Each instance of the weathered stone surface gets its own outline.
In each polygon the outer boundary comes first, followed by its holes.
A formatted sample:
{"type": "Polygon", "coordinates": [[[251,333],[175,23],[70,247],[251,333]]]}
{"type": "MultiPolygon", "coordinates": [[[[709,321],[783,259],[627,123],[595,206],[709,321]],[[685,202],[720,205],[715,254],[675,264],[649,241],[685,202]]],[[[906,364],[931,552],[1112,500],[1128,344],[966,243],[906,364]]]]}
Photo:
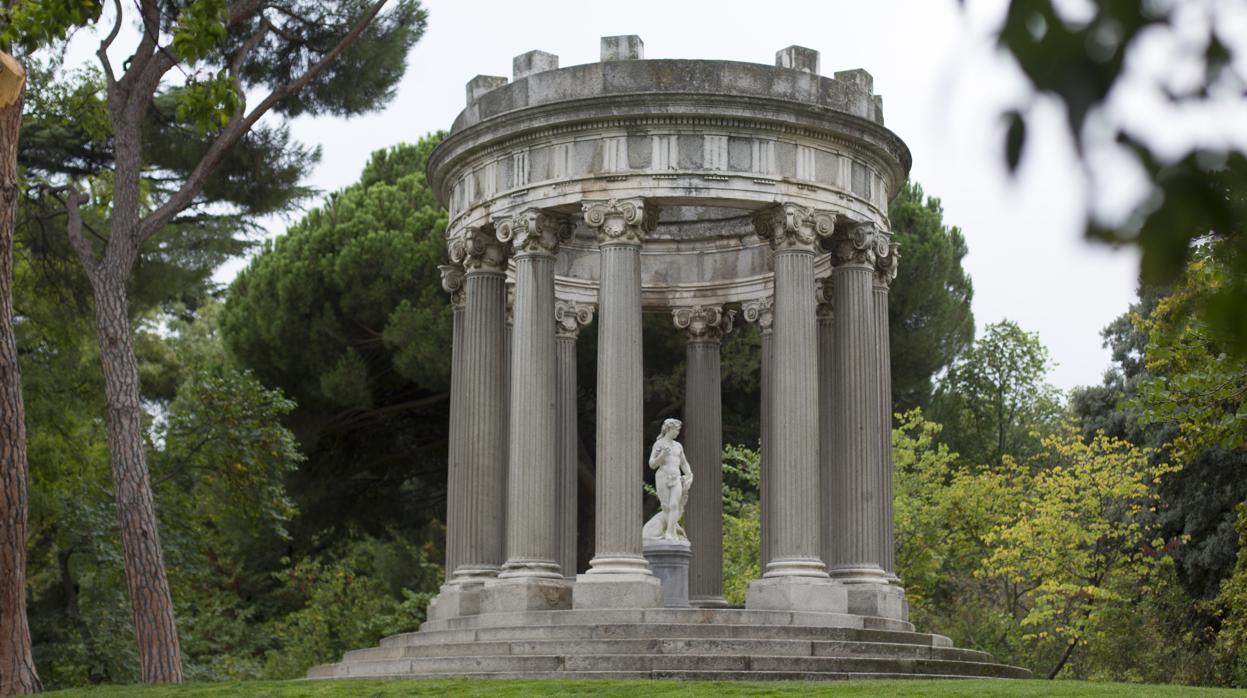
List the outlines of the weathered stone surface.
{"type": "Polygon", "coordinates": [[[469,106],[475,102],[482,96],[490,91],[507,84],[508,80],[506,77],[498,76],[478,75],[466,84],[466,99],[469,106]]]}
{"type": "Polygon", "coordinates": [[[686,608],[690,606],[689,597],[689,569],[692,552],[689,541],[675,541],[645,540],[643,546],[643,553],[655,576],[659,579],[662,592],[662,605],[671,608],[686,608]]]}
{"type": "Polygon", "coordinates": [[[593,612],[563,611],[484,615],[455,621],[480,625],[476,630],[412,632],[384,639],[380,647],[348,653],[340,663],[311,668],[308,678],[475,676],[551,677],[574,676],[581,678],[615,676],[733,680],[869,678],[874,677],[1028,677],[1027,671],[993,663],[986,653],[951,648],[945,637],[918,633],[782,624],[799,616],[835,618],[836,614],[761,612],[718,610],[637,609],[593,612]],[[563,621],[520,623],[504,627],[489,627],[494,620],[524,617],[563,621]],[[662,622],[619,623],[624,617],[646,617],[692,621],[674,625],[662,622]],[[764,617],[781,624],[763,625],[724,621],[758,620],[764,617]]]}
{"type": "Polygon", "coordinates": [[[533,74],[559,69],[559,56],[539,50],[533,50],[517,56],[513,60],[513,79],[517,80],[533,74]]]}
{"type": "Polygon", "coordinates": [[[635,35],[620,35],[622,36],[601,37],[601,61],[639,60],[644,58],[644,44],[640,37],[635,35]]]}
{"type": "Polygon", "coordinates": [[[848,609],[846,593],[842,586],[831,582],[827,578],[786,576],[759,579],[751,583],[747,592],[746,607],[752,610],[789,610],[816,611],[834,613],[845,613],[848,609]]]}
{"type": "Polygon", "coordinates": [[[503,579],[485,584],[480,591],[480,613],[491,614],[524,611],[546,611],[571,608],[571,589],[562,579],[550,580],[528,577],[517,579],[503,579]]]}
{"type": "Polygon", "coordinates": [[[818,75],[819,71],[819,51],[799,46],[793,45],[781,50],[776,53],[776,59],[775,63],[777,67],[791,69],[818,75]]]}
{"type": "MultiPolygon", "coordinates": [[[[651,574],[627,574],[623,573],[595,574],[589,573],[578,575],[572,594],[573,608],[578,609],[630,609],[658,607],[662,605],[662,593],[660,581],[651,574]]],[[[644,564],[643,556],[640,561],[644,564]]]]}

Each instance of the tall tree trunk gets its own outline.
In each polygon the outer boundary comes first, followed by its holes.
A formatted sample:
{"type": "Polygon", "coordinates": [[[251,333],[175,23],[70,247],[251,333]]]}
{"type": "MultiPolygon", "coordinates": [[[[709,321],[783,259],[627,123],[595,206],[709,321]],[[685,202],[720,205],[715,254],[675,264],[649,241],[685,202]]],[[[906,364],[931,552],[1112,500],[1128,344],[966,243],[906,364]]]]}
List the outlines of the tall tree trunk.
{"type": "Polygon", "coordinates": [[[125,275],[114,268],[106,259],[91,276],[94,294],[97,334],[100,348],[107,406],[107,429],[128,591],[133,609],[134,623],[143,680],[149,683],[179,683],[183,678],[179,642],[174,619],[173,606],[158,532],[149,472],[145,455],[137,362],[129,322],[125,275]]]}
{"type": "Polygon", "coordinates": [[[11,56],[0,51],[0,696],[35,693],[42,689],[33,660],[26,608],[27,463],[24,408],[13,321],[12,286],[14,227],[18,192],[16,160],[24,89],[24,71],[11,56]]]}

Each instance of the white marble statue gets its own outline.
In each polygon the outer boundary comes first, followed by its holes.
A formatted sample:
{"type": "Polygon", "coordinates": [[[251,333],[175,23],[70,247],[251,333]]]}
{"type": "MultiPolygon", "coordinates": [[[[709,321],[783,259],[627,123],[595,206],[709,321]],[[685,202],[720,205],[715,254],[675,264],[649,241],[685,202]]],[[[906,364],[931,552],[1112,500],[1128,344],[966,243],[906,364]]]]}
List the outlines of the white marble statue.
{"type": "Polygon", "coordinates": [[[660,435],[653,445],[648,466],[657,471],[655,475],[655,487],[661,509],[643,526],[643,538],[652,540],[687,541],[687,537],[679,522],[687,505],[689,489],[693,481],[693,475],[681,444],[675,440],[683,424],[677,419],[667,419],[663,424],[660,435]]]}

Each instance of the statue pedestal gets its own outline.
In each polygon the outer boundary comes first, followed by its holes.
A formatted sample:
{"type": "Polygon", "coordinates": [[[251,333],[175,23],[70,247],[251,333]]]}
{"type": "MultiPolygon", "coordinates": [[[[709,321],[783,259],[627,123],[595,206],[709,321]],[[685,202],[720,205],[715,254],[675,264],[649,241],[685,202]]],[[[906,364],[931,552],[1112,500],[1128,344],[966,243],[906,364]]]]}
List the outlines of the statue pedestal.
{"type": "Polygon", "coordinates": [[[691,558],[691,544],[687,541],[678,541],[655,539],[643,539],[643,554],[650,566],[654,575],[660,580],[661,585],[663,606],[670,608],[688,608],[689,565],[691,558]]]}

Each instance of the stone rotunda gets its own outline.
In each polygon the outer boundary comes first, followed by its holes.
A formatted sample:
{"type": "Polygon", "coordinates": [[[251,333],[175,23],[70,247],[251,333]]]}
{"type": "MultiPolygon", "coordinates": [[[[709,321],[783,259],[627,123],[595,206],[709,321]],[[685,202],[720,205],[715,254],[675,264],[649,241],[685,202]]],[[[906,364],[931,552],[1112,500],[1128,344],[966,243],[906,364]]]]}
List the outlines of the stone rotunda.
{"type": "Polygon", "coordinates": [[[444,282],[455,308],[448,493],[446,580],[419,631],[398,635],[309,672],[309,677],[540,676],[709,678],[1016,677],[1028,672],[998,664],[983,652],[953,648],[948,638],[914,631],[893,562],[888,295],[899,257],[890,237],[886,206],[907,177],[911,158],[905,144],[883,125],[882,101],[863,69],[820,76],[818,52],[793,45],[776,53],[775,66],[724,61],[645,60],[639,36],[603,37],[600,62],[559,69],[557,56],[535,50],[514,58],[513,78],[478,76],[467,83],[467,105],[428,162],[429,182],[450,213],[444,282]],[[659,582],[642,553],[642,485],[645,467],[641,322],[643,312],[666,313],[687,335],[687,382],[683,433],[687,456],[696,474],[684,522],[692,547],[688,595],[692,608],[663,608],[659,582]],[[728,608],[723,596],[720,341],[739,319],[758,323],[762,334],[762,577],[750,583],[744,608],[728,608]],[[584,572],[576,574],[576,344],[578,332],[597,316],[595,551],[584,572]]]}

